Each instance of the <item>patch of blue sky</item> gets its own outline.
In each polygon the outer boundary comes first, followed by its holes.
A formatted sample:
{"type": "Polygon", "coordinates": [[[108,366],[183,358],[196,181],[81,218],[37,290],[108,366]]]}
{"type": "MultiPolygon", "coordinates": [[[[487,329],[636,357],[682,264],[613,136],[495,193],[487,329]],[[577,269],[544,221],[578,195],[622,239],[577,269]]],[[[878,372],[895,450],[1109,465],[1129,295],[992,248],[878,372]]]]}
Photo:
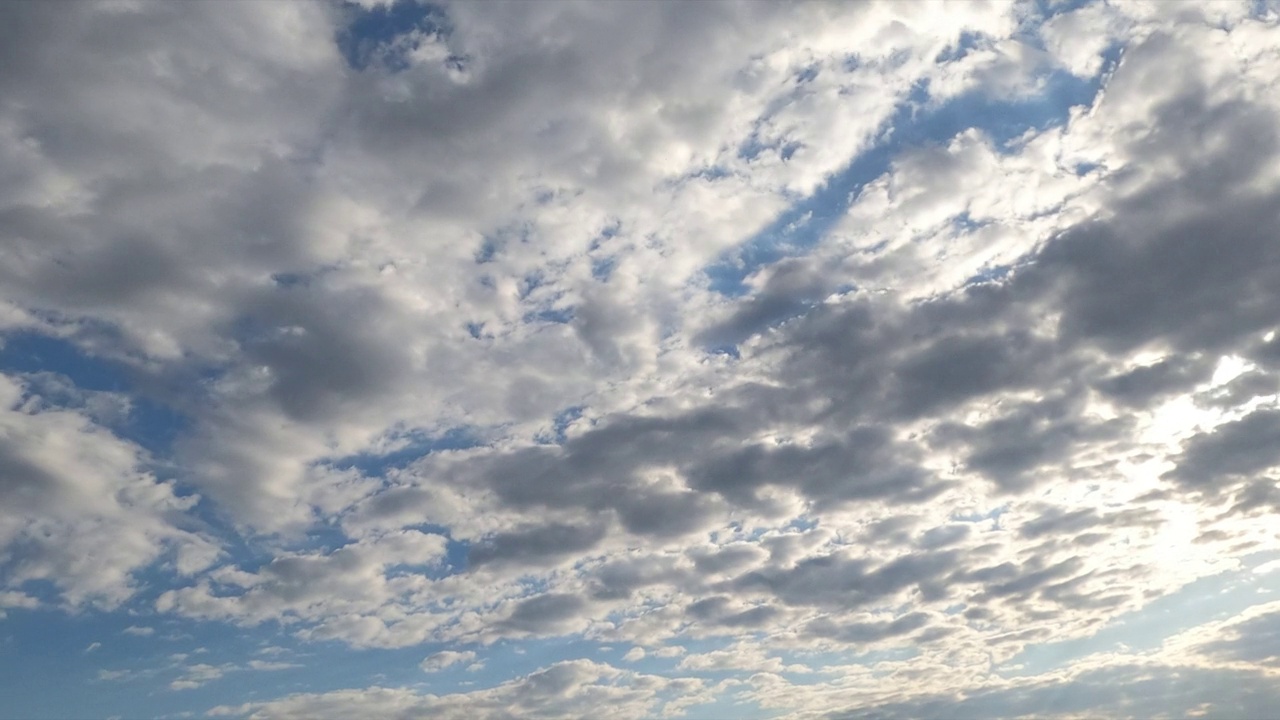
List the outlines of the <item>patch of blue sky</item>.
{"type": "MultiPolygon", "coordinates": [[[[919,126],[909,126],[904,133],[895,126],[893,135],[904,135],[915,144],[941,143],[970,128],[978,128],[990,139],[998,150],[1011,151],[1015,146],[1014,142],[1030,132],[1037,132],[1063,124],[1069,119],[1071,108],[1091,104],[1101,86],[1103,76],[1080,78],[1066,71],[1054,69],[1042,77],[1037,92],[1031,95],[1006,99],[994,99],[980,90],[967,92],[932,109],[923,111],[919,126]]],[[[1108,66],[1118,55],[1118,49],[1108,53],[1108,66]]]]}
{"type": "Polygon", "coordinates": [[[711,165],[679,177],[671,184],[674,185],[690,180],[697,179],[713,181],[728,177],[732,174],[728,169],[721,165],[711,165]]]}
{"type": "MultiPolygon", "coordinates": [[[[887,122],[878,142],[855,158],[808,197],[799,200],[758,233],[703,270],[710,289],[727,297],[740,297],[748,293],[747,279],[764,267],[785,258],[800,255],[814,248],[840,219],[865,186],[888,172],[897,156],[911,148],[942,144],[970,128],[980,129],[1001,151],[1012,151],[1017,140],[1030,133],[1067,123],[1072,107],[1092,104],[1102,86],[1106,72],[1092,78],[1082,78],[1056,68],[1042,75],[1037,92],[1026,97],[998,98],[979,88],[936,105],[931,102],[927,84],[917,85],[887,122]]],[[[1106,67],[1112,67],[1120,55],[1118,46],[1105,52],[1106,67]]]]}
{"type": "Polygon", "coordinates": [[[469,567],[469,554],[472,544],[468,541],[456,540],[449,536],[446,546],[446,555],[444,561],[448,574],[455,574],[466,572],[469,567]]]}
{"type": "Polygon", "coordinates": [[[544,444],[563,444],[567,439],[566,433],[569,426],[582,417],[586,407],[585,405],[575,405],[563,409],[554,417],[550,434],[544,434],[537,437],[537,441],[544,444]]]}
{"type": "MultiPolygon", "coordinates": [[[[284,547],[311,552],[318,552],[327,554],[355,542],[335,523],[331,521],[326,523],[317,523],[308,527],[302,537],[292,542],[286,538],[283,543],[284,547]]],[[[267,557],[264,562],[255,563],[254,571],[259,570],[263,564],[270,562],[271,558],[267,557]]],[[[249,569],[242,566],[242,569],[249,569]]]]}
{"type": "Polygon", "coordinates": [[[621,232],[622,226],[620,219],[614,218],[607,224],[591,242],[589,246],[589,251],[595,251],[599,249],[610,240],[616,237],[621,232]]]}
{"type": "MultiPolygon", "coordinates": [[[[566,324],[572,321],[575,315],[573,307],[557,307],[557,303],[564,297],[564,291],[538,292],[548,287],[547,273],[541,269],[527,274],[523,277],[518,289],[517,296],[520,301],[534,304],[535,308],[522,315],[522,323],[566,324]]],[[[551,268],[553,272],[559,268],[551,268]]]]}
{"type": "MultiPolygon", "coordinates": [[[[418,46],[412,35],[416,33],[445,37],[451,32],[447,15],[439,5],[412,0],[398,0],[389,4],[366,7],[350,2],[343,3],[342,8],[347,18],[346,24],[336,34],[334,40],[351,68],[364,71],[375,63],[393,72],[407,68],[409,53],[418,46]]],[[[465,63],[465,59],[451,57],[447,60],[456,65],[465,63]]]]}
{"type": "Polygon", "coordinates": [[[486,264],[494,261],[502,246],[502,242],[497,238],[489,237],[482,238],[481,246],[474,255],[475,264],[486,264]]]}
{"type": "Polygon", "coordinates": [[[966,279],[965,284],[970,285],[1003,281],[1012,271],[1014,266],[1005,264],[984,267],[981,271],[966,279]]]}
{"type": "MultiPolygon", "coordinates": [[[[0,346],[0,372],[16,374],[52,373],[66,377],[78,390],[115,393],[127,397],[129,402],[128,416],[109,427],[117,436],[135,443],[158,456],[168,455],[176,438],[189,426],[189,419],[172,407],[142,393],[134,371],[124,363],[91,355],[71,341],[30,332],[19,332],[5,335],[0,346]]],[[[66,402],[66,406],[74,406],[73,399],[56,393],[43,396],[50,403],[66,402]]]]}
{"type": "Polygon", "coordinates": [[[528,273],[522,278],[517,291],[518,299],[523,300],[528,299],[532,293],[542,287],[546,284],[546,273],[540,269],[532,272],[528,273]]]}
{"type": "MultiPolygon", "coordinates": [[[[488,650],[466,645],[429,643],[403,648],[353,648],[339,641],[312,641],[302,644],[290,637],[272,637],[265,640],[275,645],[290,648],[291,652],[276,657],[260,656],[264,659],[298,663],[304,667],[261,673],[259,699],[268,699],[295,692],[322,693],[343,689],[375,686],[412,688],[418,692],[438,694],[465,692],[498,684],[522,673],[509,673],[504,668],[492,669],[489,659],[511,655],[510,648],[495,647],[488,650]],[[425,673],[419,666],[423,659],[443,650],[464,651],[469,649],[477,652],[477,660],[487,660],[481,668],[469,670],[470,662],[459,663],[432,673],[425,673]]],[[[239,673],[222,679],[236,685],[250,673],[239,673]]]]}
{"type": "Polygon", "coordinates": [[[486,444],[482,434],[477,428],[466,426],[456,426],[437,433],[431,433],[421,430],[410,430],[390,440],[391,449],[384,452],[369,451],[328,459],[323,464],[338,470],[356,470],[368,477],[380,477],[392,470],[402,469],[416,461],[433,453],[474,448],[486,444]]]}
{"type": "Polygon", "coordinates": [[[121,393],[128,391],[132,384],[128,377],[127,368],[119,363],[98,358],[83,351],[73,342],[32,332],[16,332],[4,336],[0,352],[0,370],[7,372],[53,372],[65,376],[81,389],[88,390],[121,393]]]}
{"type": "Polygon", "coordinates": [[[764,141],[754,134],[739,148],[738,158],[750,161],[757,159],[760,155],[767,151],[775,151],[781,159],[785,161],[790,160],[796,151],[803,147],[803,142],[777,140],[773,141],[764,141]]]}
{"type": "Polygon", "coordinates": [[[820,73],[820,65],[814,64],[801,69],[795,76],[795,81],[797,85],[802,85],[810,82],[816,79],[820,73]]]}
{"type": "Polygon", "coordinates": [[[1028,14],[1028,20],[1027,25],[1038,25],[1038,23],[1056,16],[1070,13],[1097,2],[1097,0],[1034,0],[1031,4],[1032,12],[1028,14]]]}
{"type": "Polygon", "coordinates": [[[975,220],[967,210],[965,210],[951,220],[952,225],[959,231],[966,232],[971,232],[981,228],[989,224],[989,222],[975,220]]]}
{"type": "Polygon", "coordinates": [[[611,276],[616,264],[616,260],[611,257],[593,259],[591,272],[593,279],[599,282],[607,282],[611,276]]]}
{"type": "Polygon", "coordinates": [[[987,511],[983,512],[952,513],[949,518],[953,522],[980,523],[986,521],[992,521],[992,529],[998,529],[1001,515],[1008,511],[1010,505],[1004,504],[987,511]]]}
{"type": "MultiPolygon", "coordinates": [[[[19,586],[11,588],[38,600],[42,607],[51,607],[59,604],[62,600],[60,588],[51,580],[43,578],[37,578],[27,580],[19,586]]],[[[17,564],[18,558],[25,556],[27,548],[21,539],[11,544],[8,556],[0,565],[0,578],[9,573],[9,568],[17,564]]],[[[6,608],[4,612],[13,612],[6,608]]]]}
{"type": "Polygon", "coordinates": [[[819,524],[817,519],[807,516],[802,516],[791,520],[783,529],[787,531],[793,531],[806,532],[816,528],[819,524]]]}
{"type": "Polygon", "coordinates": [[[225,703],[241,703],[246,698],[268,698],[302,685],[313,675],[314,656],[302,658],[291,653],[264,656],[256,652],[269,645],[290,647],[293,641],[274,624],[229,630],[227,625],[169,617],[159,622],[150,614],[88,610],[71,615],[58,608],[28,610],[10,610],[8,620],[0,628],[0,691],[6,716],[36,720],[75,717],[158,717],[225,703]],[[229,670],[222,678],[191,690],[171,690],[168,684],[182,676],[181,666],[195,664],[246,666],[249,658],[278,662],[296,662],[306,667],[276,672],[229,670]],[[135,635],[125,631],[131,627],[153,630],[150,635],[135,635]],[[113,679],[100,677],[100,671],[120,674],[113,679]],[[184,660],[174,654],[187,654],[184,660]]]}
{"type": "Polygon", "coordinates": [[[1280,0],[1253,0],[1250,4],[1250,15],[1252,19],[1275,22],[1280,14],[1280,0]]]}
{"type": "Polygon", "coordinates": [[[567,324],[571,322],[575,316],[573,308],[545,308],[525,313],[522,317],[522,322],[526,323],[553,324],[567,324]]]}
{"type": "Polygon", "coordinates": [[[1080,162],[1075,165],[1073,169],[1077,176],[1084,176],[1100,168],[1100,164],[1092,162],[1080,162]]]}
{"type": "Polygon", "coordinates": [[[480,246],[472,257],[476,264],[485,264],[495,262],[510,243],[514,242],[528,244],[532,228],[527,222],[514,222],[488,232],[482,236],[480,246]]]}
{"type": "Polygon", "coordinates": [[[966,30],[961,32],[956,43],[946,48],[935,57],[935,63],[941,63],[952,62],[963,58],[982,45],[982,40],[986,37],[983,33],[966,30]]]}
{"type": "Polygon", "coordinates": [[[740,350],[736,344],[720,344],[707,347],[706,352],[713,355],[724,355],[736,360],[741,358],[740,350]]]}
{"type": "Polygon", "coordinates": [[[69,616],[58,610],[20,610],[10,610],[10,621],[0,627],[0,694],[14,700],[6,703],[6,712],[29,718],[97,717],[114,715],[155,717],[202,707],[269,699],[296,692],[320,692],[372,686],[403,687],[439,694],[486,688],[534,672],[566,658],[589,658],[624,667],[621,657],[630,647],[624,643],[603,650],[599,642],[576,636],[518,641],[502,640],[489,647],[451,643],[427,643],[404,648],[353,648],[337,640],[299,641],[294,635],[299,626],[268,622],[254,627],[232,628],[222,623],[190,620],[168,616],[162,619],[142,609],[129,613],[92,610],[69,616]],[[471,671],[463,662],[429,675],[418,666],[425,657],[443,650],[474,651],[483,666],[471,671]],[[182,677],[182,666],[197,663],[228,667],[222,676],[194,689],[170,690],[169,683],[182,677]],[[247,668],[249,660],[296,664],[300,667],[266,671],[247,668]],[[149,628],[155,632],[144,636],[125,633],[127,627],[149,628]],[[98,679],[102,670],[122,675],[115,679],[98,679]],[[272,647],[280,651],[268,654],[259,651],[272,647]]]}
{"type": "Polygon", "coordinates": [[[1254,568],[1280,557],[1280,552],[1267,551],[1241,557],[1243,568],[1200,578],[1171,593],[1165,594],[1142,608],[1122,615],[1087,637],[1032,645],[994,669],[1004,677],[1037,675],[1062,667],[1093,653],[1124,650],[1138,652],[1158,648],[1168,637],[1205,623],[1237,615],[1253,605],[1275,599],[1266,593],[1280,591],[1280,571],[1274,570],[1261,574],[1254,572],[1254,568]]]}

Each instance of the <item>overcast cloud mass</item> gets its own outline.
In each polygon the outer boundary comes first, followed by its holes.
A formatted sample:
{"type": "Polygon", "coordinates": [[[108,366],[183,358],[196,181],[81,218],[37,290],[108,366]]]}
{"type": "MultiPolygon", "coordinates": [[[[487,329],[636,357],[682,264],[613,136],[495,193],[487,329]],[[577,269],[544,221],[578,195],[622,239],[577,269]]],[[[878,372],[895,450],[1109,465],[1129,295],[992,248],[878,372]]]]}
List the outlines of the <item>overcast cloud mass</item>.
{"type": "Polygon", "coordinates": [[[459,718],[739,718],[1268,717],[1280,706],[1280,8],[1275,0],[781,3],[759,2],[101,2],[0,2],[0,717],[459,718]]]}

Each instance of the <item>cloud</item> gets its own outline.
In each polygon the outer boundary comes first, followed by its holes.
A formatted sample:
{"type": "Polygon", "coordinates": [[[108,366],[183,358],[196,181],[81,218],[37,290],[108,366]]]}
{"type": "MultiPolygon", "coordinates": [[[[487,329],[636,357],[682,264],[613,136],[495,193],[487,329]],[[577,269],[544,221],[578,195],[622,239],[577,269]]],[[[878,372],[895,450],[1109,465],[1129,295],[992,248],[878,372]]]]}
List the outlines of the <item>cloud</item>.
{"type": "Polygon", "coordinates": [[[1220,633],[1223,637],[1208,641],[1195,648],[1197,652],[1215,660],[1245,664],[1249,666],[1268,668],[1280,667],[1280,652],[1276,649],[1275,641],[1280,629],[1280,609],[1273,604],[1264,604],[1248,610],[1232,620],[1220,633]]]}
{"type": "Polygon", "coordinates": [[[1054,681],[1044,681],[976,692],[966,697],[946,696],[887,706],[862,708],[852,713],[832,712],[830,718],[864,717],[877,718],[918,717],[944,713],[959,718],[1011,718],[1033,714],[1044,717],[1070,717],[1105,712],[1159,713],[1174,716],[1188,716],[1202,712],[1214,717],[1248,717],[1265,715],[1267,705],[1275,700],[1269,677],[1263,673],[1173,666],[1114,665],[1105,669],[1093,669],[1054,681]]]}
{"type": "Polygon", "coordinates": [[[409,689],[377,687],[320,694],[295,695],[266,703],[216,707],[209,714],[215,716],[336,718],[358,714],[426,714],[442,718],[553,717],[593,715],[607,711],[612,717],[633,718],[650,717],[661,709],[672,711],[697,700],[705,685],[699,680],[684,678],[671,679],[619,670],[608,665],[584,660],[577,660],[553,665],[489,689],[442,695],[420,695],[409,689]],[[671,694],[682,696],[680,701],[664,700],[660,697],[671,694]]]}
{"type": "Polygon", "coordinates": [[[517,602],[503,625],[507,628],[518,632],[533,633],[559,632],[580,624],[586,604],[580,596],[564,593],[547,593],[517,602]]]}
{"type": "Polygon", "coordinates": [[[272,661],[250,660],[248,663],[248,669],[259,671],[276,671],[302,667],[301,665],[293,663],[272,661]]]}
{"type": "Polygon", "coordinates": [[[227,666],[215,666],[207,664],[196,664],[184,668],[183,676],[170,682],[168,687],[172,690],[188,690],[198,688],[208,683],[221,678],[225,673],[234,668],[227,666]]]}
{"type": "MultiPolygon", "coordinates": [[[[5,6],[0,118],[0,340],[0,610],[87,609],[234,626],[255,644],[374,658],[342,691],[330,682],[228,699],[215,713],[259,717],[382,715],[655,717],[716,699],[821,716],[1137,713],[1145,696],[1171,715],[1264,708],[1270,614],[1259,611],[1187,637],[1178,657],[1099,656],[1060,671],[1027,660],[1049,642],[1082,643],[1274,548],[1280,283],[1276,17],[1267,6],[887,4],[779,6],[761,4],[174,5],[5,6]],[[406,649],[430,643],[422,688],[395,687],[406,649]],[[578,658],[599,643],[623,649],[645,674],[578,658]],[[446,685],[462,666],[481,690],[446,685]],[[496,661],[508,648],[546,667],[496,661]],[[1245,689],[1234,700],[1212,690],[1227,680],[1245,689]]],[[[102,674],[195,689],[239,670],[285,671],[293,664],[219,656],[218,662],[102,674]]],[[[154,643],[150,627],[122,631],[154,643]]]]}
{"type": "Polygon", "coordinates": [[[1273,451],[1272,439],[1280,435],[1280,410],[1257,410],[1243,418],[1219,425],[1210,432],[1199,434],[1187,441],[1177,461],[1177,467],[1169,473],[1169,477],[1192,486],[1211,489],[1220,484],[1228,483],[1233,479],[1254,477],[1280,463],[1280,456],[1273,451]]]}
{"type": "MultiPolygon", "coordinates": [[[[387,576],[389,566],[432,567],[443,558],[447,541],[442,536],[406,529],[367,539],[337,549],[330,553],[308,552],[281,554],[254,574],[224,567],[211,576],[217,583],[216,587],[207,580],[197,585],[166,591],[156,600],[156,607],[162,611],[177,610],[187,615],[217,619],[247,619],[254,623],[287,617],[354,619],[356,613],[372,612],[397,598],[414,593],[423,586],[425,579],[420,575],[387,576]]],[[[417,641],[407,637],[408,645],[417,641]]]]}
{"type": "Polygon", "coordinates": [[[430,656],[423,660],[420,665],[424,672],[435,672],[457,664],[473,662],[476,657],[476,653],[472,651],[441,651],[430,656]]]}
{"type": "Polygon", "coordinates": [[[499,534],[473,547],[467,558],[472,567],[494,564],[517,564],[523,569],[537,564],[541,561],[561,559],[579,554],[592,548],[604,537],[608,527],[602,525],[588,526],[549,525],[499,534]]]}
{"type": "Polygon", "coordinates": [[[0,547],[25,547],[6,570],[5,584],[15,588],[30,580],[46,580],[58,587],[69,606],[96,604],[107,608],[118,606],[136,592],[131,573],[160,559],[168,551],[185,547],[206,548],[210,541],[172,522],[176,515],[191,507],[199,497],[178,495],[172,482],[160,481],[147,470],[147,456],[141,448],[116,436],[77,410],[45,406],[19,377],[0,376],[0,495],[6,500],[0,516],[0,547]]]}

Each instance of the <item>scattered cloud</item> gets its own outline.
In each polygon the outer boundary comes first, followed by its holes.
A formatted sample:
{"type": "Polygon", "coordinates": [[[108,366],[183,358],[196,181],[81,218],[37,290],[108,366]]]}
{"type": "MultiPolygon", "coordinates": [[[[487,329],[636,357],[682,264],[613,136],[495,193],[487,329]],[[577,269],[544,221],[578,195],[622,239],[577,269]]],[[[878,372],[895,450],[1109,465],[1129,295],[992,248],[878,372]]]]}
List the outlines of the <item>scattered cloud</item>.
{"type": "Polygon", "coordinates": [[[476,653],[472,651],[442,651],[425,658],[420,665],[424,672],[435,672],[462,663],[470,663],[476,659],[476,653]]]}
{"type": "Polygon", "coordinates": [[[267,703],[216,707],[209,712],[211,716],[336,718],[355,713],[392,714],[426,714],[441,718],[553,717],[576,716],[608,707],[613,717],[642,718],[679,710],[681,706],[703,694],[706,686],[698,680],[682,678],[674,679],[619,670],[606,664],[577,660],[559,663],[489,689],[442,695],[420,695],[408,689],[377,687],[320,694],[295,695],[267,703]],[[677,701],[661,699],[672,695],[679,697],[677,701]]]}
{"type": "MultiPolygon", "coordinates": [[[[32,623],[98,662],[84,678],[151,685],[125,705],[91,709],[131,716],[171,712],[152,698],[219,684],[218,716],[644,717],[782,712],[792,717],[1250,716],[1274,705],[1276,606],[1266,587],[1278,555],[1272,516],[1280,507],[1280,132],[1280,9],[1268,2],[1110,4],[424,3],[6,4],[0,23],[7,70],[0,84],[0,623],[32,623]],[[94,639],[121,633],[169,660],[147,670],[94,639]],[[353,674],[293,684],[292,669],[348,666],[353,674]]],[[[87,713],[70,697],[55,712],[87,713]]]]}

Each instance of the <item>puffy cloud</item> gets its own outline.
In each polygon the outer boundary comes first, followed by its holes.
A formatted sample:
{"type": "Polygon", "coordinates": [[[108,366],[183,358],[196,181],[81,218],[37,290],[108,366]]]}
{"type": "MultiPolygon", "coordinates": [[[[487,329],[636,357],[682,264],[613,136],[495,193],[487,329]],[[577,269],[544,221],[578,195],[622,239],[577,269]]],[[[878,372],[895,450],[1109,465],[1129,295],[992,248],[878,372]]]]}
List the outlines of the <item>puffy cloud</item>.
{"type": "MultiPolygon", "coordinates": [[[[156,602],[156,609],[215,619],[228,619],[255,624],[272,619],[332,619],[338,622],[354,623],[349,639],[362,645],[374,642],[374,637],[361,637],[355,628],[381,628],[380,636],[385,630],[380,621],[363,613],[373,613],[400,598],[419,593],[428,582],[422,574],[391,572],[394,567],[423,569],[437,565],[444,557],[446,540],[441,536],[407,529],[346,545],[329,553],[317,552],[280,553],[254,574],[225,566],[210,573],[196,585],[165,591],[156,602]]],[[[401,644],[412,644],[419,639],[411,635],[401,638],[401,644]]]]}
{"type": "MultiPolygon", "coordinates": [[[[180,548],[207,548],[211,543],[177,519],[199,499],[178,494],[172,482],[159,481],[148,470],[149,461],[144,450],[117,437],[80,411],[50,406],[19,377],[0,376],[0,496],[4,500],[0,515],[0,561],[5,564],[4,584],[14,588],[34,579],[53,582],[68,605],[95,604],[113,608],[131,597],[137,589],[132,574],[180,548]]],[[[23,606],[24,593],[10,591],[5,596],[17,599],[10,606],[23,606]]],[[[205,563],[183,567],[188,572],[208,567],[205,563]]]]}
{"type": "MultiPolygon", "coordinates": [[[[1169,3],[1052,7],[886,3],[844,5],[674,4],[240,5],[224,8],[137,3],[4,9],[0,198],[0,329],[60,338],[78,363],[117,369],[123,391],[90,389],[45,367],[0,379],[0,609],[39,606],[43,580],[63,605],[115,608],[145,592],[149,612],[364,648],[448,644],[420,667],[495,669],[487,654],[526,640],[616,644],[649,675],[578,659],[464,693],[389,687],[311,692],[215,709],[249,717],[368,715],[653,717],[717,695],[808,713],[993,715],[1127,713],[1155,692],[1172,714],[1264,707],[1269,614],[1249,615],[1172,661],[1125,656],[1019,681],[1002,675],[1027,649],[1052,640],[1086,641],[1104,625],[1274,545],[1276,407],[1280,276],[1275,15],[1243,3],[1171,10],[1169,3]],[[144,399],[183,418],[171,447],[130,435],[131,412],[144,399]],[[359,37],[358,23],[398,13],[404,32],[359,37]],[[1235,704],[1210,689],[1225,678],[1251,689],[1235,704]],[[680,674],[734,674],[717,688],[680,674]]],[[[235,670],[285,670],[284,664],[257,660],[185,665],[169,687],[191,690],[235,670]]]]}

